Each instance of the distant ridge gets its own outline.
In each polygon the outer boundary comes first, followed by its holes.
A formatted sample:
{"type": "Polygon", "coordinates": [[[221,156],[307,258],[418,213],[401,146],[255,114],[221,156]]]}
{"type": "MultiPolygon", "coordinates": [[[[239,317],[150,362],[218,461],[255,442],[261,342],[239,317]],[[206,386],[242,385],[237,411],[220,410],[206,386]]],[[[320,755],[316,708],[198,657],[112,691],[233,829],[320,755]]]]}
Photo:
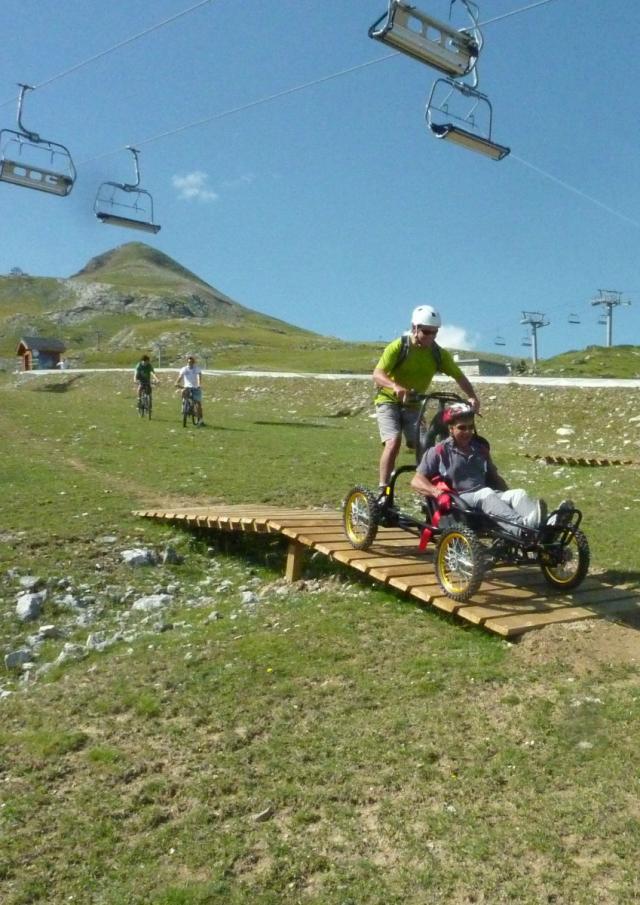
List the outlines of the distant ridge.
{"type": "Polygon", "coordinates": [[[111,283],[120,283],[124,277],[132,288],[139,283],[145,286],[153,274],[161,274],[163,283],[168,286],[173,283],[188,285],[195,283],[200,287],[204,287],[220,298],[229,301],[233,301],[164,253],[141,242],[130,242],[117,247],[90,259],[84,267],[69,278],[111,283]]]}
{"type": "MultiPolygon", "coordinates": [[[[212,286],[164,253],[141,242],[131,242],[117,247],[93,258],[79,271],[69,279],[75,283],[97,283],[111,286],[129,293],[138,293],[186,298],[192,297],[200,302],[207,302],[206,311],[198,310],[198,316],[215,316],[220,306],[239,309],[236,313],[249,310],[212,286]]],[[[181,316],[189,316],[189,312],[184,312],[181,316]]]]}

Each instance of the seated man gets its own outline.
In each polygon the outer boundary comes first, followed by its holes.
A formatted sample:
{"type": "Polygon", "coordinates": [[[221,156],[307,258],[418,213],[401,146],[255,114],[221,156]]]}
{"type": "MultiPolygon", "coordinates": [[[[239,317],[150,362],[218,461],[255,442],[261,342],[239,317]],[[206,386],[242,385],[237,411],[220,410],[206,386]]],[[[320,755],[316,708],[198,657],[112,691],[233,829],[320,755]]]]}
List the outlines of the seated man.
{"type": "MultiPolygon", "coordinates": [[[[446,491],[447,487],[455,491],[466,504],[501,520],[502,528],[519,539],[522,528],[537,529],[547,524],[547,507],[543,500],[532,500],[523,489],[509,490],[504,480],[499,474],[490,454],[488,442],[475,435],[474,412],[470,406],[460,402],[446,408],[442,419],[449,429],[449,437],[426,451],[412,481],[412,488],[420,494],[436,498],[446,491]]],[[[560,508],[569,505],[567,500],[560,508]]]]}

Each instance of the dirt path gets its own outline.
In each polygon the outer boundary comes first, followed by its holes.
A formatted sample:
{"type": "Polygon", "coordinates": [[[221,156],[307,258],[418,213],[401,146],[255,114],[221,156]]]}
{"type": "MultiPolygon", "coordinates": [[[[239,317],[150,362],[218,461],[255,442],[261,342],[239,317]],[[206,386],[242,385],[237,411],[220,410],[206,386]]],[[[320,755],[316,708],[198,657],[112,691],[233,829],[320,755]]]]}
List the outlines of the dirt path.
{"type": "Polygon", "coordinates": [[[512,652],[514,660],[524,665],[543,664],[559,660],[576,676],[587,675],[608,664],[633,666],[640,663],[640,608],[638,612],[611,619],[592,619],[546,627],[526,633],[514,646],[512,652]]]}

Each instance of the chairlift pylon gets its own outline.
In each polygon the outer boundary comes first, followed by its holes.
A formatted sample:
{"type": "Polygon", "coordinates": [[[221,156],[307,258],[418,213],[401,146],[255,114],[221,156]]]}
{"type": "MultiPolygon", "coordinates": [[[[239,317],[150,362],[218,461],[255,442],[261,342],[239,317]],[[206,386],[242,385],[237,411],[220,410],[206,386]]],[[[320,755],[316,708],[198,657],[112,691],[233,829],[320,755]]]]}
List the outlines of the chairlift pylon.
{"type": "Polygon", "coordinates": [[[154,222],[153,198],[147,190],[140,188],[140,177],[138,157],[140,151],[128,145],[127,150],[131,151],[134,161],[135,175],[136,179],[134,183],[119,183],[111,181],[104,182],[99,186],[94,204],[94,210],[97,218],[106,224],[155,233],[160,232],[161,226],[154,222]]]}
{"type": "Polygon", "coordinates": [[[25,93],[34,87],[24,84],[19,84],[20,91],[17,110],[17,129],[5,129],[0,131],[0,181],[65,197],[70,193],[76,178],[76,171],[69,151],[64,145],[43,138],[37,133],[27,129],[22,122],[22,111],[25,93]],[[46,166],[41,164],[42,159],[46,162],[46,166]]]}
{"type": "Polygon", "coordinates": [[[460,30],[425,13],[403,0],[389,0],[388,10],[369,28],[368,35],[453,78],[466,76],[474,69],[482,44],[482,36],[478,27],[478,7],[470,0],[461,0],[471,20],[471,27],[460,30]]]}
{"type": "Polygon", "coordinates": [[[488,97],[469,84],[455,82],[451,79],[438,78],[434,83],[426,106],[426,120],[430,130],[437,138],[445,139],[497,161],[502,159],[510,153],[510,148],[492,141],[492,128],[493,110],[488,97]],[[457,126],[453,120],[463,124],[457,126]]]}

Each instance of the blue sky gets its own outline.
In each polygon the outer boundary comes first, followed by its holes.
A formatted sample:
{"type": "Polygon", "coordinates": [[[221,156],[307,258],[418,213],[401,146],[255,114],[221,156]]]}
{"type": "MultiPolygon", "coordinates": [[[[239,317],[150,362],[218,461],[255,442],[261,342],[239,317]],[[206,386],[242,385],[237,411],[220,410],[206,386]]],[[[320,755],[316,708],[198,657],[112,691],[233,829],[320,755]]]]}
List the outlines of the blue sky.
{"type": "MultiPolygon", "coordinates": [[[[640,62],[633,44],[640,28],[636,1],[555,0],[501,19],[536,0],[484,0],[479,11],[485,42],[478,66],[480,89],[492,99],[495,140],[512,148],[511,156],[498,163],[436,139],[426,129],[423,110],[437,72],[368,38],[367,29],[386,9],[386,0],[259,0],[213,0],[133,41],[127,40],[196,5],[198,0],[58,0],[4,0],[0,16],[6,41],[0,60],[0,126],[15,128],[16,82],[42,86],[27,94],[22,117],[26,127],[69,148],[79,171],[71,196],[63,199],[0,182],[0,274],[17,265],[33,275],[67,277],[92,257],[127,241],[147,241],[244,305],[320,333],[353,340],[391,339],[406,327],[412,306],[428,302],[442,310],[444,344],[525,356],[521,311],[542,311],[551,323],[538,333],[540,357],[606,341],[592,300],[601,288],[620,291],[633,305],[614,309],[613,343],[640,343],[638,89],[640,62]],[[130,143],[140,149],[141,185],[152,193],[161,232],[155,236],[104,225],[93,216],[94,195],[101,180],[132,181],[130,143]],[[507,345],[493,345],[498,334],[507,345]],[[577,313],[581,324],[567,323],[577,313]]],[[[446,19],[448,0],[419,0],[420,9],[446,19]]]]}

